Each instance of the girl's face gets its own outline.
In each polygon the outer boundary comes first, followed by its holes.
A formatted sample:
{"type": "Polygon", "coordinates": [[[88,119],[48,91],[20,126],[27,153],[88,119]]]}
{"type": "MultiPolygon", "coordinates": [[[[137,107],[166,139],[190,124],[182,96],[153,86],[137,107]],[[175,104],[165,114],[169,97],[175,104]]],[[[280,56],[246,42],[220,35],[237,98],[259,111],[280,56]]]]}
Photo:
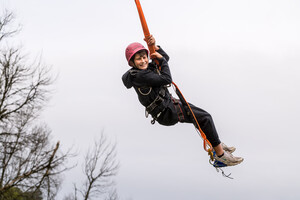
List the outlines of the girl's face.
{"type": "Polygon", "coordinates": [[[140,52],[142,53],[137,53],[134,55],[134,59],[133,61],[136,68],[143,70],[147,69],[148,67],[149,62],[147,53],[145,52],[140,52]]]}

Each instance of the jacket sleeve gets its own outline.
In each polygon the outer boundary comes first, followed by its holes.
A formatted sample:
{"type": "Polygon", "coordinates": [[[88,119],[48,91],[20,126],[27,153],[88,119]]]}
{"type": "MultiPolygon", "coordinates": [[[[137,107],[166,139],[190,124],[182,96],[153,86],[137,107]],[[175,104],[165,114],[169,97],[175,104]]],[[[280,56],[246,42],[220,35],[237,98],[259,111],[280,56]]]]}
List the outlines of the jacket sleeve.
{"type": "Polygon", "coordinates": [[[139,72],[135,74],[132,81],[134,82],[132,83],[138,87],[145,86],[150,86],[157,87],[165,85],[172,83],[172,79],[170,70],[167,62],[165,58],[164,57],[160,59],[159,60],[159,61],[161,68],[160,74],[156,73],[156,72],[149,69],[145,70],[139,70],[139,72]]]}
{"type": "Polygon", "coordinates": [[[169,57],[165,51],[159,46],[158,45],[159,49],[156,51],[159,53],[164,57],[167,62],[169,61],[169,57]]]}

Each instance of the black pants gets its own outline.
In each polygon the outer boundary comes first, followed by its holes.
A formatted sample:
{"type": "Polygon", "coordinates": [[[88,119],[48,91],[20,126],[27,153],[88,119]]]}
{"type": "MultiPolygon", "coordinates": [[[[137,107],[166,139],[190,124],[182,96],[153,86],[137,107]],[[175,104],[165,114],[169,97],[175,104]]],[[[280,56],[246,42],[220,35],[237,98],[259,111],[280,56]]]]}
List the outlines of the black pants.
{"type": "MultiPolygon", "coordinates": [[[[205,134],[208,140],[212,145],[214,147],[220,144],[221,142],[219,139],[219,137],[213,121],[212,117],[209,113],[202,109],[197,107],[192,104],[189,104],[199,124],[201,128],[205,134]]],[[[184,120],[180,122],[193,123],[193,116],[192,116],[186,112],[186,108],[183,112],[184,116],[184,120]]],[[[180,105],[181,107],[183,106],[181,105],[180,105]]]]}
{"type": "MultiPolygon", "coordinates": [[[[179,122],[186,123],[193,123],[193,119],[192,115],[188,112],[188,109],[184,108],[184,107],[180,101],[178,101],[178,102],[167,107],[163,113],[159,116],[157,120],[160,124],[165,125],[173,125],[179,122]],[[183,117],[179,116],[180,112],[183,117]]],[[[189,104],[201,128],[205,134],[208,140],[212,145],[214,147],[220,144],[221,143],[211,115],[209,113],[202,109],[197,107],[192,104],[189,104]]]]}

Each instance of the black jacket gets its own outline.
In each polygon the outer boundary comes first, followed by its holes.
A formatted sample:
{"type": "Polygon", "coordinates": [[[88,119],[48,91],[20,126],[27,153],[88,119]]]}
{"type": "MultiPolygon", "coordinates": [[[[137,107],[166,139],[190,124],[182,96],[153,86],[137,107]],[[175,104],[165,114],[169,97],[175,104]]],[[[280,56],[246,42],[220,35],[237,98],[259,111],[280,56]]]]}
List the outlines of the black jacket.
{"type": "MultiPolygon", "coordinates": [[[[171,96],[168,90],[165,86],[172,83],[172,79],[170,71],[168,64],[169,57],[163,49],[159,48],[160,49],[156,51],[164,57],[158,60],[162,70],[158,73],[157,67],[155,62],[151,62],[146,70],[141,70],[136,68],[132,68],[127,71],[122,77],[123,82],[125,86],[129,89],[129,88],[134,87],[135,91],[137,92],[138,98],[141,104],[146,107],[150,105],[157,97],[159,94],[160,90],[165,90],[165,94],[163,98],[163,102],[162,102],[160,107],[160,111],[165,111],[161,115],[165,114],[167,109],[172,109],[172,115],[174,111],[176,116],[176,111],[172,102],[171,96]]],[[[163,117],[162,115],[156,120],[160,123],[166,125],[171,125],[176,122],[168,123],[160,122],[163,117]]],[[[155,118],[151,112],[150,114],[155,118]]]]}

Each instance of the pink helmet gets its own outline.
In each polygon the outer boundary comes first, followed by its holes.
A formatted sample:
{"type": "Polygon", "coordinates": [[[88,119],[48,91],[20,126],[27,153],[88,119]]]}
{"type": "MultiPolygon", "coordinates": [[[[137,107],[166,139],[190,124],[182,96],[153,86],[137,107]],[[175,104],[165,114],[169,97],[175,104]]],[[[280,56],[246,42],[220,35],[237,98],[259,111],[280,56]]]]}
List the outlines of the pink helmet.
{"type": "Polygon", "coordinates": [[[136,43],[131,43],[131,44],[127,46],[125,53],[127,61],[128,61],[128,65],[132,66],[130,64],[130,62],[131,58],[135,55],[134,54],[141,50],[146,50],[147,54],[149,54],[148,48],[147,50],[142,44],[135,42],[136,43]]]}

